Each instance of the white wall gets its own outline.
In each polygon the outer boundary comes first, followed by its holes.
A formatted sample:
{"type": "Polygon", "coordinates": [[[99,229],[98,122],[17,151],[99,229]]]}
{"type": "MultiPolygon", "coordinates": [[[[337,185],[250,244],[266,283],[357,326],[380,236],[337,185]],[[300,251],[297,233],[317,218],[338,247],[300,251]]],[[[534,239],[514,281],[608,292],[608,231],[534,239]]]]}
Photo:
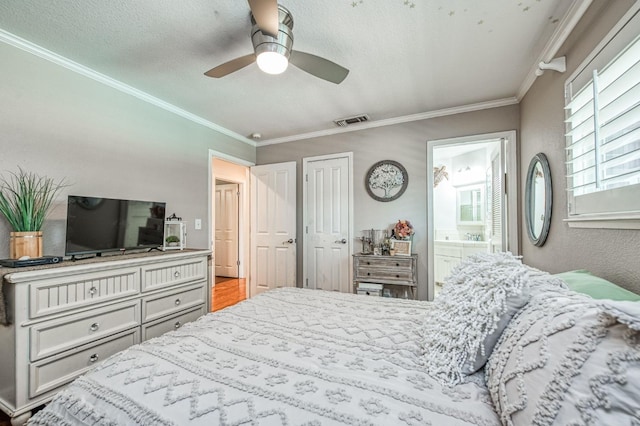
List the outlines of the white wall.
{"type": "MultiPolygon", "coordinates": [[[[161,201],[167,202],[167,213],[174,212],[188,221],[189,245],[196,248],[207,248],[210,231],[206,225],[208,221],[208,192],[209,148],[252,162],[255,158],[255,148],[211,129],[190,121],[9,45],[0,42],[0,148],[0,172],[15,171],[18,167],[57,179],[64,179],[70,184],[59,196],[54,210],[44,227],[44,253],[59,255],[64,254],[66,206],[66,194],[72,194],[161,201]],[[195,231],[193,224],[195,218],[203,218],[203,230],[195,231]]],[[[0,258],[8,258],[8,226],[5,220],[0,219],[0,258]]]]}

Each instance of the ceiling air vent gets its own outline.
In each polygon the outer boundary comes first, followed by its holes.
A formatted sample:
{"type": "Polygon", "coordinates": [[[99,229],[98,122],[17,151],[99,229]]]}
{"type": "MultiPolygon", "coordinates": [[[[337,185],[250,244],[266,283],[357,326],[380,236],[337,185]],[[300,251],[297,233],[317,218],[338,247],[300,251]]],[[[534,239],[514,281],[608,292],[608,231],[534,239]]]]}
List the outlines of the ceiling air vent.
{"type": "Polygon", "coordinates": [[[366,113],[361,115],[351,117],[338,119],[334,120],[335,124],[341,127],[345,127],[349,125],[369,121],[369,117],[366,113]]]}

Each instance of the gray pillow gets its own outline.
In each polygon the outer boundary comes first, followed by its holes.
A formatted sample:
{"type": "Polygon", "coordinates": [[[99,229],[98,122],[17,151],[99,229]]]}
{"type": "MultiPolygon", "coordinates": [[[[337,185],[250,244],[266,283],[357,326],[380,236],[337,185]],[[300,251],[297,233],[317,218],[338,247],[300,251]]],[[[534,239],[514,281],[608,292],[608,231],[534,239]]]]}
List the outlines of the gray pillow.
{"type": "Polygon", "coordinates": [[[611,425],[640,423],[640,304],[633,302],[600,302],[568,290],[557,289],[532,296],[531,300],[510,322],[495,348],[485,368],[486,381],[497,412],[503,424],[512,425],[593,424],[611,425]]]}
{"type": "Polygon", "coordinates": [[[513,316],[529,300],[529,288],[528,284],[529,268],[523,265],[519,259],[510,253],[485,253],[471,256],[463,260],[446,279],[442,292],[435,300],[433,307],[419,331],[423,365],[427,373],[445,385],[452,385],[462,382],[466,375],[470,375],[484,366],[504,328],[513,316]]]}

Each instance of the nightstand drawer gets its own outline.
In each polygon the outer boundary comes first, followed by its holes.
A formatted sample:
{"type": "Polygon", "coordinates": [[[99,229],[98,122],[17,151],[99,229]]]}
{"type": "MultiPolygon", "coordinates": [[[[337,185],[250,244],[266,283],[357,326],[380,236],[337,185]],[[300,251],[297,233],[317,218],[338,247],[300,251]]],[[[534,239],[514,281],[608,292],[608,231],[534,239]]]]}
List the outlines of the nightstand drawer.
{"type": "Polygon", "coordinates": [[[357,267],[358,269],[367,267],[378,268],[393,268],[406,269],[411,270],[413,261],[411,257],[404,258],[400,256],[381,256],[379,257],[370,257],[362,259],[359,259],[357,267]]]}
{"type": "Polygon", "coordinates": [[[142,341],[157,337],[167,332],[179,329],[181,327],[186,323],[194,321],[205,314],[205,307],[203,306],[198,307],[198,308],[172,316],[169,318],[156,321],[142,326],[142,341]]]}
{"type": "Polygon", "coordinates": [[[159,265],[148,265],[142,267],[141,281],[143,292],[159,288],[203,280],[207,279],[207,260],[204,258],[196,258],[198,259],[183,260],[168,262],[164,262],[159,265]]]}
{"type": "Polygon", "coordinates": [[[29,396],[32,398],[70,382],[110,356],[139,342],[139,327],[103,340],[94,345],[87,345],[75,351],[70,351],[34,363],[29,366],[29,396]]]}
{"type": "Polygon", "coordinates": [[[30,358],[34,361],[105,337],[139,325],[139,318],[140,304],[138,300],[128,302],[93,310],[79,314],[69,316],[56,320],[34,325],[30,330],[31,349],[30,358]]]}
{"type": "Polygon", "coordinates": [[[128,296],[138,294],[140,287],[140,268],[132,267],[83,274],[78,276],[70,276],[45,280],[30,284],[30,318],[35,318],[51,314],[128,296]]]}
{"type": "Polygon", "coordinates": [[[201,304],[205,304],[207,291],[205,282],[199,284],[186,287],[168,294],[164,293],[157,295],[144,297],[142,301],[142,323],[154,320],[173,313],[201,304]]]}
{"type": "Polygon", "coordinates": [[[394,269],[388,268],[358,267],[356,274],[356,279],[370,280],[381,279],[403,280],[404,281],[413,279],[413,271],[410,269],[402,269],[398,268],[394,269]]]}

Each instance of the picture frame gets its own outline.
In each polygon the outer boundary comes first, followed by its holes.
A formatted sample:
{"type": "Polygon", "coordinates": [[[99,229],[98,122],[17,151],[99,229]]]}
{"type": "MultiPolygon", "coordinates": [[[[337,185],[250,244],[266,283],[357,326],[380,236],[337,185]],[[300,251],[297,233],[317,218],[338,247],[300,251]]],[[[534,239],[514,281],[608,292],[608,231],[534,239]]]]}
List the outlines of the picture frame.
{"type": "Polygon", "coordinates": [[[397,199],[404,193],[408,185],[409,178],[406,169],[398,162],[391,160],[383,160],[372,165],[365,176],[365,187],[369,196],[378,201],[383,202],[389,202],[397,199]]]}
{"type": "Polygon", "coordinates": [[[411,256],[411,244],[412,244],[411,240],[394,240],[390,240],[391,245],[391,249],[395,251],[395,255],[404,256],[411,256]]]}

